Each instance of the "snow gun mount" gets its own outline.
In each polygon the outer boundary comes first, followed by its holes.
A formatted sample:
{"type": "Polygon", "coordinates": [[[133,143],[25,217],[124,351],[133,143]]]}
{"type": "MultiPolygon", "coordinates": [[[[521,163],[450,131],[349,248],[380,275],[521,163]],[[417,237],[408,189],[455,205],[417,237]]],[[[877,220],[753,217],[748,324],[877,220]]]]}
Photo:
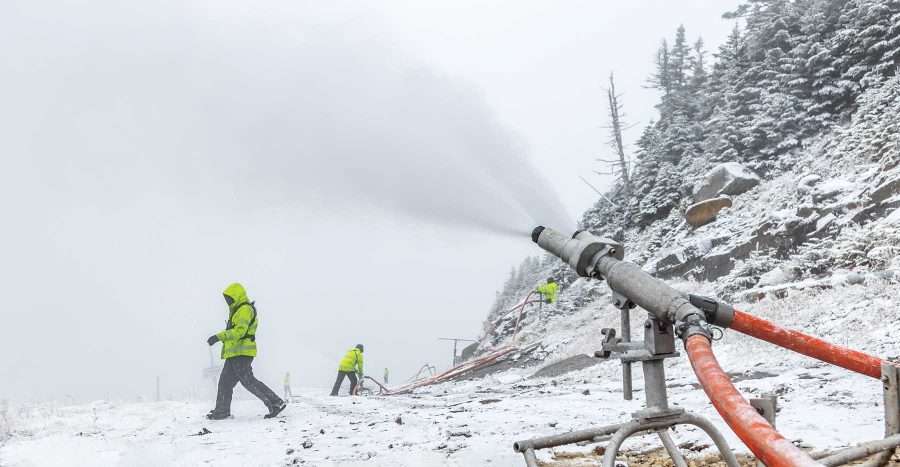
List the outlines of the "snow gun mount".
{"type": "Polygon", "coordinates": [[[838,466],[878,453],[868,466],[885,465],[900,442],[900,368],[874,356],[831,344],[807,334],[781,328],[774,324],[709,298],[683,294],[624,259],[624,248],[620,243],[580,230],[570,237],[541,226],[532,231],[532,240],[545,250],[563,260],[581,276],[606,281],[612,291],[613,303],[621,312],[621,329],[617,337],[615,329],[602,329],[601,349],[594,356],[621,360],[623,370],[623,396],[629,401],[632,397],[631,364],[638,362],[642,365],[645,400],[645,408],[632,414],[632,420],[625,423],[514,442],[514,449],[523,455],[529,467],[537,466],[536,450],[573,443],[609,441],[600,464],[604,467],[614,467],[621,444],[630,436],[656,433],[676,467],[688,465],[668,431],[673,426],[683,424],[694,425],[709,435],[728,467],[739,467],[738,462],[721,433],[706,419],[668,404],[664,360],[680,356],[675,347],[675,337],[680,338],[700,384],[723,419],[761,462],[768,466],[838,466]],[[795,446],[773,428],[774,406],[763,419],[761,407],[774,402],[763,400],[758,408],[743,398],[719,365],[712,351],[714,326],[729,328],[826,362],[882,380],[884,384],[886,438],[834,453],[824,453],[813,456],[795,446]],[[630,310],[639,306],[648,313],[642,342],[631,342],[630,310]]]}

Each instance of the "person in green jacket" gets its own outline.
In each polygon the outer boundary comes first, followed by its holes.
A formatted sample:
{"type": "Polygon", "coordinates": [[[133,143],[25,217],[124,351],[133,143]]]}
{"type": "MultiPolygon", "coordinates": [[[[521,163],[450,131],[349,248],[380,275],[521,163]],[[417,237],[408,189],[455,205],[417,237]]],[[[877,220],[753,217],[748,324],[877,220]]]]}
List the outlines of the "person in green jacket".
{"type": "Polygon", "coordinates": [[[555,303],[558,295],[559,287],[554,278],[551,277],[547,279],[546,284],[543,284],[537,287],[536,291],[542,295],[543,301],[550,304],[555,303]]]}
{"type": "Polygon", "coordinates": [[[345,376],[349,378],[351,384],[350,389],[350,395],[355,395],[355,391],[359,380],[363,379],[363,352],[364,348],[362,344],[357,344],[354,348],[350,349],[340,361],[339,365],[337,378],[333,387],[331,394],[333,396],[337,396],[345,376]]]}
{"type": "Polygon", "coordinates": [[[238,283],[232,283],[223,292],[224,298],[228,307],[229,315],[226,325],[226,329],[209,337],[207,343],[211,346],[218,342],[222,343],[221,358],[225,360],[218,382],[218,390],[215,407],[206,417],[212,420],[220,420],[230,417],[230,409],[234,388],[238,382],[265,404],[269,411],[265,418],[273,418],[286,408],[286,402],[280,398],[268,387],[254,377],[252,370],[252,360],[257,354],[256,335],[258,319],[254,303],[249,301],[244,287],[238,283]]]}

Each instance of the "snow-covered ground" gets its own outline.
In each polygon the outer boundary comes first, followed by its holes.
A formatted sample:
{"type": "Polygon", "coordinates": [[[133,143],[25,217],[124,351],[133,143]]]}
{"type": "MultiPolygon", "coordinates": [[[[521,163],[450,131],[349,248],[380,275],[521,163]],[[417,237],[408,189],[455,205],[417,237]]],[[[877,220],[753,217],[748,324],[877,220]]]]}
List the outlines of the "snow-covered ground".
{"type": "MultiPolygon", "coordinates": [[[[233,419],[215,422],[203,419],[210,402],[115,403],[104,401],[74,406],[36,405],[10,408],[11,436],[0,448],[0,466],[74,466],[117,465],[128,466],[195,465],[423,466],[522,465],[521,457],[511,449],[513,441],[627,420],[641,405],[642,391],[630,402],[622,400],[618,364],[608,362],[555,378],[528,378],[534,369],[515,369],[479,380],[448,383],[405,396],[329,397],[324,390],[302,389],[283,417],[273,420],[263,420],[264,408],[255,400],[236,400],[233,419]]],[[[748,397],[764,393],[779,393],[778,429],[805,448],[833,448],[882,436],[881,385],[876,380],[824,365],[728,331],[715,348],[724,368],[746,375],[735,379],[737,387],[748,397]]],[[[753,308],[765,317],[883,355],[900,354],[890,336],[900,333],[896,320],[886,323],[884,319],[896,311],[896,286],[880,284],[872,287],[850,286],[823,292],[797,293],[784,300],[764,301],[753,308]]],[[[686,358],[669,360],[670,402],[713,419],[739,452],[747,451],[730,432],[698,388],[686,358]]],[[[674,434],[679,443],[709,444],[697,430],[684,426],[674,434]]],[[[626,444],[627,449],[646,449],[657,442],[649,436],[626,444]]],[[[591,450],[591,446],[571,446],[559,449],[568,453],[591,450]]],[[[641,388],[640,371],[635,371],[635,388],[641,388]]],[[[539,452],[541,459],[550,459],[554,451],[539,452]]]]}

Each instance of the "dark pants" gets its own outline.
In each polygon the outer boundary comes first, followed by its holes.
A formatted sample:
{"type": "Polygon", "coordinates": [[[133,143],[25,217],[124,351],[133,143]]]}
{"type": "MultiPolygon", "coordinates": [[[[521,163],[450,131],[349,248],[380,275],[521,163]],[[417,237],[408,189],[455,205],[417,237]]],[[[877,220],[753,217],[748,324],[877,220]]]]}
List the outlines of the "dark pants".
{"type": "Polygon", "coordinates": [[[230,409],[234,388],[238,382],[251,393],[258,398],[269,408],[280,405],[282,401],[271,389],[254,377],[251,366],[253,357],[245,356],[238,356],[226,359],[218,383],[218,392],[214,411],[220,413],[230,413],[230,409]]]}
{"type": "Polygon", "coordinates": [[[353,395],[355,390],[358,383],[357,376],[355,372],[349,372],[339,371],[334,385],[331,394],[333,396],[337,396],[342,383],[345,376],[349,378],[350,382],[350,394],[353,395]]]}

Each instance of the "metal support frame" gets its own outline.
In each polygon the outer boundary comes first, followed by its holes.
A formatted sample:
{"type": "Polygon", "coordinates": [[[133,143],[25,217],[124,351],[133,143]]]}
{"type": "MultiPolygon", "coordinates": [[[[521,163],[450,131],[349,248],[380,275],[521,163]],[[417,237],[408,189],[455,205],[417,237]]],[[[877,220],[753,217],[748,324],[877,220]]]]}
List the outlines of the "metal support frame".
{"type": "Polygon", "coordinates": [[[613,467],[620,447],[629,437],[651,433],[656,433],[676,467],[687,467],[687,462],[678,449],[668,430],[675,425],[686,424],[697,426],[708,434],[720,452],[728,467],[740,467],[737,460],[721,433],[705,418],[668,405],[664,360],[680,356],[675,350],[675,331],[672,322],[660,320],[652,315],[644,323],[644,340],[631,343],[629,310],[634,307],[633,302],[614,296],[614,304],[622,312],[621,337],[617,338],[615,329],[603,329],[601,349],[594,354],[599,358],[612,358],[621,360],[623,371],[623,395],[627,401],[631,396],[631,363],[641,362],[644,379],[645,404],[643,409],[633,413],[631,422],[516,442],[513,449],[523,454],[527,467],[537,467],[535,450],[586,441],[599,442],[611,434],[602,462],[603,467],[613,467]]]}
{"type": "MultiPolygon", "coordinates": [[[[621,338],[616,338],[615,329],[603,329],[602,349],[594,354],[601,358],[618,358],[623,364],[623,395],[628,399],[631,392],[630,363],[641,361],[644,378],[646,400],[644,409],[632,414],[633,420],[619,427],[611,438],[603,459],[603,467],[613,467],[620,444],[630,436],[650,431],[658,432],[662,442],[678,466],[680,453],[673,449],[674,443],[664,430],[679,423],[696,424],[685,420],[693,415],[668,407],[663,360],[679,355],[674,351],[674,334],[683,339],[696,374],[719,412],[730,426],[755,454],[771,465],[840,465],[878,454],[863,465],[867,467],[880,467],[887,463],[900,443],[900,367],[867,354],[838,346],[799,332],[786,330],[709,298],[683,294],[643,271],[635,264],[623,261],[624,249],[621,243],[580,231],[568,237],[554,230],[538,225],[530,237],[539,247],[563,260],[580,276],[606,281],[613,293],[614,304],[622,313],[621,338]],[[886,438],[834,453],[818,455],[820,462],[788,441],[774,429],[775,401],[762,399],[751,406],[739,393],[716,362],[710,346],[711,337],[710,324],[727,327],[817,359],[876,378],[880,376],[884,384],[885,424],[886,438]],[[645,324],[644,343],[631,343],[628,310],[636,305],[647,311],[650,317],[645,324]],[[755,407],[761,414],[747,410],[755,407]]],[[[537,464],[533,450],[573,442],[571,434],[515,443],[514,449],[525,454],[527,465],[537,464]]],[[[710,425],[707,433],[714,439],[727,465],[738,466],[737,461],[726,444],[720,445],[721,434],[710,425]]],[[[584,430],[578,436],[592,435],[581,440],[597,440],[598,430],[584,430]]]]}

